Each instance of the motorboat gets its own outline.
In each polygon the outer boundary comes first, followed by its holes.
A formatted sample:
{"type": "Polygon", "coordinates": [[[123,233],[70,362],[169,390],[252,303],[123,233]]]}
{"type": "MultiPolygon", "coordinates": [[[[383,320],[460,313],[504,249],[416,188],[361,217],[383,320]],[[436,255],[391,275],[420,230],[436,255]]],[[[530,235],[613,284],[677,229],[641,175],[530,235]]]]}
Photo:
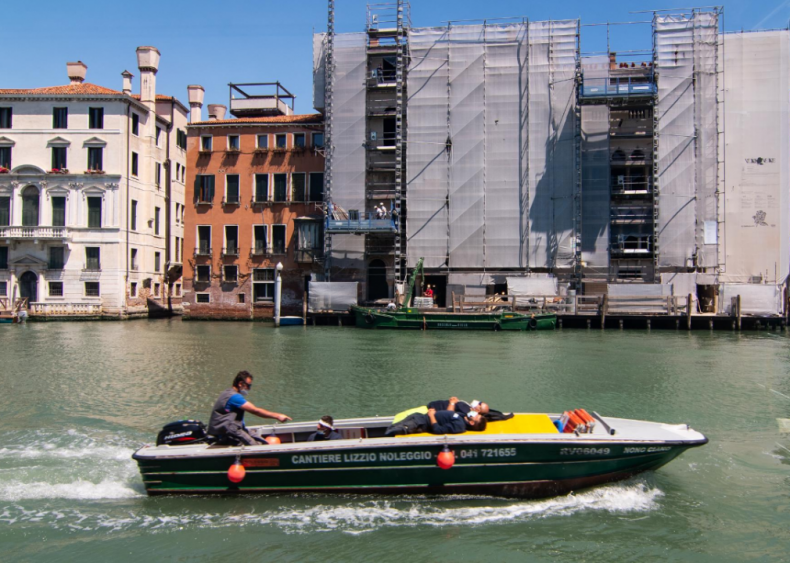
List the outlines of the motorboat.
{"type": "Polygon", "coordinates": [[[335,425],[343,439],[327,441],[306,441],[316,428],[316,422],[297,422],[249,427],[249,431],[273,443],[250,446],[212,444],[199,423],[187,420],[161,432],[157,444],[143,447],[134,453],[148,494],[231,494],[317,492],[324,493],[467,494],[527,498],[549,497],[627,478],[641,472],[658,469],[689,449],[707,444],[708,438],[684,424],[670,424],[601,416],[594,412],[579,424],[568,423],[566,414],[520,413],[507,420],[490,422],[484,431],[449,435],[415,434],[385,438],[385,431],[393,421],[393,416],[336,420],[335,425]]]}

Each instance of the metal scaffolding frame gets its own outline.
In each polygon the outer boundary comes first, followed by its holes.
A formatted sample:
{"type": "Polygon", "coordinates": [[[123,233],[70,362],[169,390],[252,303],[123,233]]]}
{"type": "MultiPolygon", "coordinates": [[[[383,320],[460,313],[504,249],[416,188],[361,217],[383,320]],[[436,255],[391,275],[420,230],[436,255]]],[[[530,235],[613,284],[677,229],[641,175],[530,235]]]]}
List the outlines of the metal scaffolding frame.
{"type": "MultiPolygon", "coordinates": [[[[332,158],[333,154],[333,99],[334,65],[334,0],[328,0],[328,10],[327,31],[325,39],[325,67],[324,86],[325,128],[325,143],[324,202],[331,202],[333,184],[332,180],[333,162],[332,158]]],[[[332,256],[332,236],[325,232],[324,237],[325,277],[328,282],[330,278],[332,256]]],[[[326,208],[325,213],[329,213],[326,208]]]]}

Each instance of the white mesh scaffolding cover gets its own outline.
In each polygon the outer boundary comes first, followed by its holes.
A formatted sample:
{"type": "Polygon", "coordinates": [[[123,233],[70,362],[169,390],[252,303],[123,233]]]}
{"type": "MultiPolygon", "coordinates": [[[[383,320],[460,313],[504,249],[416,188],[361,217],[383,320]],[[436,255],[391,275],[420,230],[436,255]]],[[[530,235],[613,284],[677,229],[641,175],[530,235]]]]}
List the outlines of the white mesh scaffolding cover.
{"type": "Polygon", "coordinates": [[[358,282],[319,282],[309,281],[309,292],[308,309],[310,312],[327,311],[345,311],[351,306],[357,304],[358,288],[358,282]]]}
{"type": "Polygon", "coordinates": [[[559,294],[558,281],[555,277],[507,277],[508,295],[519,296],[553,296],[559,294]]]}
{"type": "Polygon", "coordinates": [[[723,244],[726,255],[726,271],[719,275],[722,281],[747,282],[755,278],[782,283],[788,274],[790,231],[788,216],[790,209],[790,128],[788,124],[790,116],[790,32],[782,31],[729,34],[723,35],[724,83],[726,94],[724,106],[724,140],[726,144],[725,179],[725,219],[723,244]]]}
{"type": "Polygon", "coordinates": [[[409,36],[411,59],[408,77],[408,137],[407,174],[408,212],[407,225],[409,266],[424,256],[426,267],[437,268],[449,260],[450,268],[491,268],[548,267],[573,263],[574,121],[576,41],[576,21],[529,24],[541,28],[536,47],[528,48],[528,24],[453,26],[449,28],[412,29],[409,36]],[[543,66],[536,79],[528,64],[528,56],[535,48],[543,53],[543,66]],[[534,79],[539,92],[535,110],[543,122],[532,128],[526,114],[534,109],[531,100],[534,79]],[[449,160],[444,147],[448,134],[453,144],[449,160]]]}
{"type": "Polygon", "coordinates": [[[438,268],[446,262],[448,253],[448,215],[447,204],[449,168],[445,144],[449,133],[447,121],[448,101],[448,48],[446,28],[410,29],[409,42],[411,60],[408,76],[408,130],[409,144],[407,152],[407,187],[408,201],[407,232],[408,266],[413,268],[419,258],[423,256],[425,268],[438,268]]]}
{"type": "Polygon", "coordinates": [[[695,42],[694,21],[686,16],[656,16],[655,28],[658,74],[658,126],[659,144],[658,149],[659,215],[657,223],[659,266],[690,266],[695,247],[695,96],[693,80],[695,57],[695,42]]]}
{"type": "Polygon", "coordinates": [[[313,107],[320,111],[324,109],[325,103],[325,82],[326,54],[325,49],[326,33],[318,33],[313,35],[313,107]]]}
{"type": "Polygon", "coordinates": [[[712,242],[718,238],[706,241],[705,232],[705,225],[717,225],[718,221],[717,191],[718,187],[718,123],[717,118],[718,14],[714,12],[694,14],[695,97],[695,118],[697,135],[696,174],[696,213],[695,240],[698,251],[697,264],[703,267],[716,267],[718,263],[718,243],[712,242]]]}
{"type": "MultiPolygon", "coordinates": [[[[367,41],[365,33],[336,34],[334,42],[334,58],[335,64],[333,86],[332,123],[332,179],[331,200],[345,209],[365,209],[365,113],[366,93],[367,41]]],[[[332,239],[332,266],[338,268],[361,269],[360,261],[364,258],[364,237],[349,235],[334,235],[332,239]]]]}
{"type": "Polygon", "coordinates": [[[732,314],[732,299],[740,295],[741,299],[741,312],[745,314],[758,315],[782,315],[782,296],[783,290],[782,286],[772,285],[746,284],[722,284],[719,288],[719,314],[732,314]]]}
{"type": "Polygon", "coordinates": [[[485,51],[483,25],[451,27],[448,31],[449,46],[450,98],[450,133],[453,145],[452,150],[449,197],[450,247],[450,259],[449,264],[451,268],[484,268],[484,145],[484,79],[485,51]]]}
{"type": "MultiPolygon", "coordinates": [[[[588,267],[609,267],[610,180],[609,147],[609,108],[605,105],[588,105],[581,108],[582,154],[582,222],[581,229],[582,259],[588,267]]],[[[585,80],[591,76],[585,68],[585,80]]]]}
{"type": "Polygon", "coordinates": [[[576,36],[577,21],[530,22],[529,27],[529,216],[528,265],[533,268],[562,267],[572,265],[575,251],[573,240],[575,175],[575,76],[577,52],[576,36]]]}

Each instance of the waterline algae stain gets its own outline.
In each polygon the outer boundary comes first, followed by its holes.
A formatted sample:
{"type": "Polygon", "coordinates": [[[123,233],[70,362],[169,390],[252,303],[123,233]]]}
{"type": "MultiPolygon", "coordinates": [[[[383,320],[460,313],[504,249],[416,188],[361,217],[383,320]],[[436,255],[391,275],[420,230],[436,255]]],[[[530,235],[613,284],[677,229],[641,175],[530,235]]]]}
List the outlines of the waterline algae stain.
{"type": "Polygon", "coordinates": [[[214,560],[243,557],[258,560],[299,561],[431,560],[451,550],[470,561],[595,560],[781,561],[785,556],[790,518],[786,505],[790,443],[776,421],[790,416],[790,340],[779,334],[758,335],[570,332],[537,333],[527,340],[518,334],[373,332],[318,327],[285,332],[262,326],[169,322],[27,325],[2,333],[3,367],[0,378],[0,537],[4,563],[50,559],[60,561],[214,560]],[[250,400],[306,421],[328,413],[336,417],[385,415],[449,395],[487,400],[494,408],[559,411],[580,405],[622,417],[689,423],[710,437],[710,445],[688,452],[668,466],[624,482],[539,501],[471,497],[299,495],[148,498],[130,454],[152,438],[164,423],[181,418],[206,419],[212,402],[238,369],[249,369],[257,378],[250,400]]]}

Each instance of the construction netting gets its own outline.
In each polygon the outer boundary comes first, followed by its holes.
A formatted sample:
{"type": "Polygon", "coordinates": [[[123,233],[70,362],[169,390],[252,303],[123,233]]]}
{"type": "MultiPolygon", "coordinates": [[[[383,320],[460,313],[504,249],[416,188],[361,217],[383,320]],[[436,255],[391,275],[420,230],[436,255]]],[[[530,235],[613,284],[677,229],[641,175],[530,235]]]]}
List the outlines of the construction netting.
{"type": "Polygon", "coordinates": [[[759,315],[781,315],[783,311],[782,302],[783,286],[771,284],[767,285],[755,284],[722,284],[719,288],[718,312],[722,314],[732,314],[733,299],[740,295],[742,314],[759,315]]]}
{"type": "Polygon", "coordinates": [[[717,221],[716,199],[718,155],[716,84],[718,29],[718,16],[716,12],[695,12],[689,15],[656,15],[655,32],[656,64],[658,68],[658,163],[659,211],[657,225],[658,267],[717,266],[718,255],[715,237],[709,235],[705,241],[705,221],[717,221]]]}
{"type": "Polygon", "coordinates": [[[308,311],[313,312],[346,311],[350,306],[357,305],[358,297],[358,282],[322,282],[310,281],[309,286],[308,311]]]}
{"type": "MultiPolygon", "coordinates": [[[[366,156],[364,144],[366,127],[365,122],[367,59],[367,38],[365,33],[336,34],[334,41],[334,60],[331,143],[332,182],[330,198],[332,202],[347,210],[365,210],[365,174],[366,156]]],[[[333,269],[360,270],[364,258],[364,238],[353,235],[333,235],[332,240],[330,262],[333,269]]]]}
{"type": "Polygon", "coordinates": [[[723,85],[724,91],[724,142],[726,146],[724,204],[723,252],[726,256],[725,269],[719,276],[721,281],[734,282],[764,281],[782,283],[788,275],[788,259],[790,255],[790,226],[789,222],[790,198],[790,98],[790,30],[728,34],[722,36],[721,56],[724,61],[723,85]]]}
{"type": "MultiPolygon", "coordinates": [[[[582,260],[588,268],[608,268],[609,263],[610,185],[609,141],[609,108],[606,104],[582,106],[581,111],[582,175],[582,203],[581,242],[582,260]]],[[[585,81],[592,79],[608,80],[609,60],[607,56],[585,57],[582,62],[585,81]]]]}
{"type": "Polygon", "coordinates": [[[544,276],[538,277],[507,277],[508,295],[517,296],[555,296],[559,294],[558,280],[554,277],[544,276]]]}
{"type": "Polygon", "coordinates": [[[477,268],[542,268],[571,265],[574,259],[575,129],[575,74],[577,55],[577,21],[416,28],[409,31],[411,58],[408,76],[408,129],[407,178],[408,208],[407,227],[409,266],[424,256],[426,267],[477,268]]]}
{"type": "Polygon", "coordinates": [[[326,51],[326,33],[317,33],[313,35],[313,107],[319,111],[323,111],[325,107],[326,51]]]}

